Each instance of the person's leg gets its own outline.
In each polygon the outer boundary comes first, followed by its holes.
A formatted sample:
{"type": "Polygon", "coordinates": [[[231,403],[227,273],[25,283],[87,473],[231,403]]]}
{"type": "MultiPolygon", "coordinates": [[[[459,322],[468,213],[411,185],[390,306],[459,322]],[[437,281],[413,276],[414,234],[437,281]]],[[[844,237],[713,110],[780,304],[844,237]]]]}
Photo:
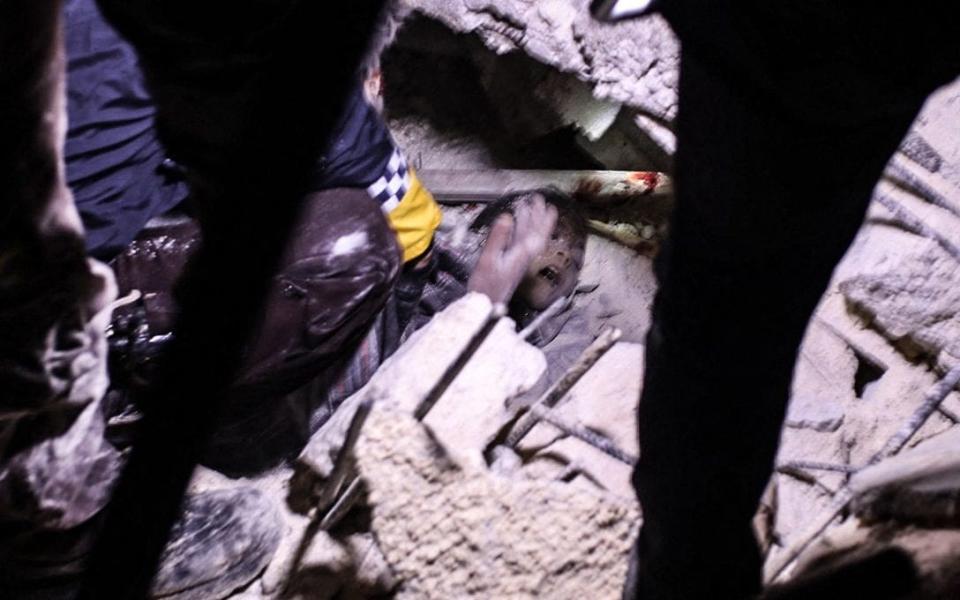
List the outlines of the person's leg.
{"type": "Polygon", "coordinates": [[[313,379],[342,369],[392,293],[401,265],[400,248],[377,203],[362,189],[331,189],[309,195],[269,291],[262,321],[248,346],[242,366],[229,395],[204,463],[229,472],[255,472],[299,451],[310,435],[312,406],[294,403],[284,397],[313,379]]]}
{"type": "Polygon", "coordinates": [[[119,469],[120,454],[104,440],[100,403],[106,387],[106,346],[104,336],[115,288],[109,268],[86,257],[81,222],[64,178],[63,146],[66,124],[60,2],[53,0],[6,0],[0,3],[0,144],[0,588],[7,590],[9,580],[58,575],[76,553],[64,532],[87,521],[105,505],[119,469]]]}
{"type": "Polygon", "coordinates": [[[242,360],[242,349],[253,328],[293,225],[313,167],[356,74],[356,69],[381,2],[321,3],[296,0],[260,0],[242,3],[139,0],[98,0],[105,17],[135,46],[156,106],[158,135],[173,159],[186,168],[205,239],[186,272],[179,290],[180,307],[173,342],[158,366],[157,385],[151,390],[146,412],[126,469],[117,485],[101,537],[91,563],[85,598],[143,596],[153,573],[191,473],[206,444],[230,384],[242,360]]]}
{"type": "Polygon", "coordinates": [[[645,599],[746,598],[760,589],[760,558],[749,523],[772,470],[797,349],[810,316],[838,262],[859,228],[875,182],[933,86],[933,80],[878,96],[858,106],[841,106],[851,98],[868,98],[876,83],[860,73],[844,45],[850,21],[827,11],[782,15],[772,9],[720,7],[689,12],[682,1],[668,15],[683,41],[676,165],[677,203],[668,242],[656,265],[660,286],[647,343],[645,380],[639,413],[641,459],[633,477],[645,518],[638,545],[638,587],[625,595],[645,599]],[[813,29],[812,16],[825,17],[815,28],[825,39],[803,38],[804,24],[813,29]],[[848,97],[823,86],[835,76],[850,88],[848,97]],[[811,86],[795,98],[786,94],[805,81],[811,86]]]}
{"type": "MultiPolygon", "coordinates": [[[[354,353],[354,348],[393,293],[401,261],[397,240],[379,206],[363,189],[337,188],[309,194],[272,283],[257,334],[248,342],[243,364],[233,384],[205,463],[231,474],[259,472],[298,451],[311,432],[312,408],[307,396],[290,394],[316,378],[315,395],[326,397],[318,387],[334,382],[354,353]]],[[[195,221],[188,220],[147,230],[112,262],[122,295],[139,290],[144,300],[118,309],[115,330],[130,330],[130,335],[120,340],[132,360],[120,370],[119,380],[134,384],[139,374],[147,372],[157,348],[138,353],[137,336],[168,341],[176,314],[175,286],[202,238],[195,221]]]]}

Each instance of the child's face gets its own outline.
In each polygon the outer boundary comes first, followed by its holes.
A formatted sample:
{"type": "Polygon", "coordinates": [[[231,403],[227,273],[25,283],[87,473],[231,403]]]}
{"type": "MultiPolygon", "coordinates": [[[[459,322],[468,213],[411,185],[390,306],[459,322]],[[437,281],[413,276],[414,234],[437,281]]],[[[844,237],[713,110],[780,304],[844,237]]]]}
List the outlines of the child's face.
{"type": "Polygon", "coordinates": [[[570,232],[564,231],[558,223],[544,251],[534,259],[519,286],[516,293],[529,307],[538,310],[546,309],[558,299],[571,293],[577,284],[579,274],[583,266],[585,251],[583,240],[578,240],[570,232]]]}

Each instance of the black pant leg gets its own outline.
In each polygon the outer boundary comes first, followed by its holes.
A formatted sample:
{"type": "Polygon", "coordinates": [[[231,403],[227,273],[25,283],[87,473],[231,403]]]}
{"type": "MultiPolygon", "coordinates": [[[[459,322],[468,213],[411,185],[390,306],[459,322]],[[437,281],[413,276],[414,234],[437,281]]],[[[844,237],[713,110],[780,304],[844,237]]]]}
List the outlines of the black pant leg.
{"type": "Polygon", "coordinates": [[[779,35],[790,28],[770,14],[758,19],[732,10],[711,23],[710,40],[674,21],[683,42],[676,166],[677,200],[670,239],[656,266],[660,285],[648,339],[644,388],[639,414],[641,459],[633,478],[645,516],[639,543],[639,598],[744,598],[759,590],[761,561],[749,523],[773,467],[797,349],[812,311],[826,287],[835,266],[858,231],[874,185],[936,81],[932,79],[892,88],[886,95],[871,92],[887,88],[857,70],[870,57],[851,55],[841,16],[826,27],[837,45],[819,48],[816,40],[779,41],[763,37],[764,30],[779,35]],[[839,99],[834,111],[828,82],[837,77],[850,88],[848,98],[868,98],[859,108],[839,99]],[[814,87],[790,97],[793,86],[806,80],[814,87]],[[798,59],[807,50],[820,52],[807,62],[798,59]]]}

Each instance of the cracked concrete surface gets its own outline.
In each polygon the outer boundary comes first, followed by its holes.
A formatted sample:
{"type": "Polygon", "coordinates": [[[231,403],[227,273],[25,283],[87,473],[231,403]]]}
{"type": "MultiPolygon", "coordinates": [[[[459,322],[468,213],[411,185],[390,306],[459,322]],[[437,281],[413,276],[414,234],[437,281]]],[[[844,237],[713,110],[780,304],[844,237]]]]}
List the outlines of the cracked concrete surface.
{"type": "Polygon", "coordinates": [[[505,478],[455,460],[429,430],[407,415],[375,409],[366,423],[356,449],[357,467],[369,490],[373,531],[386,558],[401,583],[396,598],[584,598],[619,599],[627,569],[627,560],[640,518],[633,503],[613,496],[557,482],[505,478]]]}
{"type": "Polygon", "coordinates": [[[407,5],[423,14],[440,21],[455,31],[477,34],[487,47],[499,54],[520,50],[541,63],[573,75],[589,85],[597,98],[625,105],[640,113],[634,117],[636,125],[668,152],[672,152],[674,141],[668,125],[676,115],[679,44],[666,22],[658,16],[612,24],[602,24],[592,19],[588,11],[588,0],[404,0],[407,5]]]}

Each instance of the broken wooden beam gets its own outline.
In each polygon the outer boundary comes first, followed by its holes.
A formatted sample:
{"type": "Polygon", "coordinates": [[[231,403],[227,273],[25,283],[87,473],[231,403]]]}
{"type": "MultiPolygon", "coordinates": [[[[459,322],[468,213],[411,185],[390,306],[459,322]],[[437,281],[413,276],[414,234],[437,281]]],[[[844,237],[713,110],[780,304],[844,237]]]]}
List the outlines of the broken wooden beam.
{"type": "Polygon", "coordinates": [[[670,196],[673,192],[672,181],[666,174],[652,171],[564,170],[442,170],[427,169],[417,172],[420,178],[438,201],[445,204],[484,203],[491,202],[510,192],[548,187],[553,187],[572,196],[585,196],[600,204],[607,202],[619,202],[633,198],[670,196]]]}

